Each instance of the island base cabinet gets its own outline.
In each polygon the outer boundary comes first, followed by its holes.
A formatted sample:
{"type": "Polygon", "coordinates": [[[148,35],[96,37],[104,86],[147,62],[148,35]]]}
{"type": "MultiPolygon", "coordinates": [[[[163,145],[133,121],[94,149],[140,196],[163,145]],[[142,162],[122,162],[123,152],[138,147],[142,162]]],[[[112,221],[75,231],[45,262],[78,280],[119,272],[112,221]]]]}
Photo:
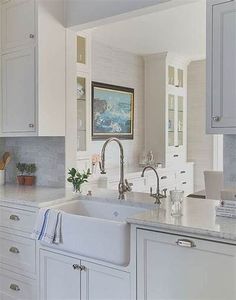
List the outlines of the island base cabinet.
{"type": "Polygon", "coordinates": [[[232,300],[236,299],[236,246],[216,242],[157,232],[145,230],[138,230],[137,237],[137,299],[140,300],[200,300],[232,300]]]}
{"type": "Polygon", "coordinates": [[[81,260],[64,255],[55,253],[45,250],[40,250],[40,258],[39,290],[40,300],[119,300],[130,300],[130,274],[121,270],[115,269],[105,266],[81,260]]]}
{"type": "Polygon", "coordinates": [[[122,271],[92,263],[82,261],[82,265],[85,266],[85,271],[81,273],[81,300],[130,300],[130,274],[122,271]]]}

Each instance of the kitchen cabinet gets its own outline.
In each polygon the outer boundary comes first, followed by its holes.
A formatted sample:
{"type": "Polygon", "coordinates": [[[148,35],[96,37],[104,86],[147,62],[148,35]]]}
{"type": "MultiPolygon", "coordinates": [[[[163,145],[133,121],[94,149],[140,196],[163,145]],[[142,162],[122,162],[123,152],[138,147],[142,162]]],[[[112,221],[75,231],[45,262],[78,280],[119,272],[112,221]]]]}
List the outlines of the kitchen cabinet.
{"type": "Polygon", "coordinates": [[[38,0],[9,0],[1,2],[2,28],[1,26],[2,41],[1,50],[2,76],[1,119],[1,125],[0,132],[1,136],[65,136],[65,37],[64,14],[64,5],[63,1],[38,0]]]}
{"type": "Polygon", "coordinates": [[[126,272],[98,264],[82,260],[65,255],[55,253],[40,249],[40,270],[39,274],[40,288],[40,299],[45,300],[65,300],[69,299],[78,300],[100,300],[98,299],[107,300],[115,299],[119,300],[121,299],[130,300],[130,274],[126,272]]]}
{"type": "Polygon", "coordinates": [[[31,75],[34,73],[35,63],[35,57],[34,48],[27,48],[22,50],[2,55],[2,119],[3,133],[14,132],[28,132],[35,133],[36,116],[35,115],[36,104],[35,99],[35,78],[31,75]]]}
{"type": "Polygon", "coordinates": [[[100,300],[98,299],[107,300],[120,300],[122,299],[127,300],[131,299],[130,290],[131,289],[130,284],[130,275],[129,273],[118,270],[100,265],[84,261],[82,261],[82,265],[85,266],[85,272],[81,272],[81,300],[100,300]]]}
{"type": "Polygon", "coordinates": [[[76,38],[77,40],[76,46],[77,58],[76,68],[77,72],[77,132],[77,168],[84,170],[90,168],[91,168],[91,152],[90,154],[91,146],[91,34],[86,31],[82,31],[84,32],[79,32],[76,38]]]}
{"type": "Polygon", "coordinates": [[[40,280],[40,292],[39,290],[40,295],[39,299],[44,300],[64,300],[68,299],[79,300],[81,291],[80,286],[80,279],[81,273],[79,268],[80,266],[80,260],[47,251],[40,250],[40,280]]]}
{"type": "Polygon", "coordinates": [[[1,12],[2,20],[1,19],[2,25],[2,52],[19,47],[26,46],[32,46],[35,42],[35,11],[34,1],[30,0],[10,0],[8,1],[3,1],[2,6],[1,12]]]}
{"type": "Polygon", "coordinates": [[[236,246],[194,238],[145,230],[138,230],[137,237],[137,300],[156,300],[168,299],[175,300],[210,300],[223,299],[232,300],[236,298],[235,272],[236,272],[236,246]]]}
{"type": "MultiPolygon", "coordinates": [[[[193,173],[194,163],[182,163],[182,165],[175,168],[157,168],[156,170],[159,176],[160,190],[162,194],[164,189],[167,191],[167,195],[169,195],[169,191],[176,189],[183,190],[185,195],[186,196],[193,193],[193,173]]],[[[149,193],[151,187],[155,192],[156,188],[157,182],[156,176],[153,171],[147,171],[144,178],[141,177],[141,171],[134,173],[126,173],[125,176],[130,184],[132,182],[132,191],[134,192],[149,193]]],[[[106,180],[98,180],[103,178],[101,177],[92,180],[88,183],[101,188],[107,188],[113,190],[117,190],[118,188],[119,180],[110,178],[106,180]]]]}
{"type": "Polygon", "coordinates": [[[36,242],[30,237],[36,218],[36,211],[31,209],[23,209],[16,206],[18,205],[10,206],[0,206],[0,300],[24,300],[37,299],[36,290],[36,242]]]}
{"type": "Polygon", "coordinates": [[[207,133],[218,134],[236,134],[236,92],[235,88],[236,74],[236,59],[235,55],[236,49],[236,29],[235,25],[236,21],[236,2],[233,0],[229,1],[209,0],[207,2],[207,118],[207,133]]]}
{"type": "Polygon", "coordinates": [[[187,69],[188,61],[184,58],[173,55],[169,53],[159,53],[145,56],[145,120],[146,118],[145,135],[146,138],[145,143],[146,149],[152,150],[155,160],[165,166],[179,165],[186,162],[187,127],[187,87],[187,69]]]}
{"type": "Polygon", "coordinates": [[[34,280],[12,272],[9,272],[3,269],[0,269],[0,299],[3,300],[33,300],[37,299],[36,290],[36,285],[34,280]]]}

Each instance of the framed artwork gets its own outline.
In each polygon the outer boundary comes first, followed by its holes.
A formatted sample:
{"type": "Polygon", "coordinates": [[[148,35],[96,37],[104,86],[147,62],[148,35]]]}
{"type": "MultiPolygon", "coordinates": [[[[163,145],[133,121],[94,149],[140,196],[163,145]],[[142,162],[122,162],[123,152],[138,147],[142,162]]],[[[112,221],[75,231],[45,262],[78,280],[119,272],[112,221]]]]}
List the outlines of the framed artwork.
{"type": "Polygon", "coordinates": [[[134,89],[130,88],[106,84],[104,83],[92,82],[92,140],[104,140],[111,137],[116,137],[120,139],[133,139],[134,123],[134,89]]]}

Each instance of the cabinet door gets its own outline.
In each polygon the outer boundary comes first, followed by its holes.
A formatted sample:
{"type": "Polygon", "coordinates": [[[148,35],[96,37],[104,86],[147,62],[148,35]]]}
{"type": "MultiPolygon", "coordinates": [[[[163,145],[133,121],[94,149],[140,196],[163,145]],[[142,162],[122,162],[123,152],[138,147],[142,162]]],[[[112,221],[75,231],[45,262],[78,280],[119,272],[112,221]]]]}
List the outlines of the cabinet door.
{"type": "Polygon", "coordinates": [[[207,85],[208,94],[207,97],[207,129],[208,133],[236,133],[236,91],[235,87],[236,77],[236,8],[236,1],[222,1],[223,3],[219,3],[220,1],[213,1],[213,5],[209,5],[207,16],[209,23],[208,36],[207,59],[208,68],[207,85]]]}
{"type": "Polygon", "coordinates": [[[3,132],[6,133],[35,132],[35,111],[36,107],[35,102],[35,72],[34,49],[32,48],[8,54],[2,55],[2,71],[3,109],[2,113],[3,125],[3,132]]]}
{"type": "Polygon", "coordinates": [[[231,300],[236,299],[236,248],[235,246],[174,235],[165,234],[151,231],[138,230],[137,253],[137,299],[154,300],[214,300],[220,300],[224,299],[231,300]]]}
{"type": "Polygon", "coordinates": [[[82,265],[85,266],[85,271],[81,271],[81,299],[84,300],[130,300],[130,274],[122,271],[110,268],[95,264],[82,261],[82,265]]]}
{"type": "Polygon", "coordinates": [[[2,4],[1,10],[2,20],[2,49],[7,50],[21,46],[27,46],[34,43],[35,28],[34,13],[34,0],[12,0],[2,4]]]}
{"type": "Polygon", "coordinates": [[[40,250],[40,279],[39,277],[40,285],[40,300],[80,300],[80,272],[79,267],[81,262],[73,258],[58,254],[53,253],[48,251],[40,250]]]}

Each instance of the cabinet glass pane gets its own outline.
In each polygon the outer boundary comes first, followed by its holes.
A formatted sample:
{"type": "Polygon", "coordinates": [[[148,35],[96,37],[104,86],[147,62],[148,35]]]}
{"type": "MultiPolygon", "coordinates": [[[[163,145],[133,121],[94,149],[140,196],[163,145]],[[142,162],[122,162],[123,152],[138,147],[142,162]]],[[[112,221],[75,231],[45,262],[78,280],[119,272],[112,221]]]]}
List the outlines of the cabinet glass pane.
{"type": "Polygon", "coordinates": [[[183,80],[184,82],[184,74],[182,69],[178,69],[178,87],[183,87],[184,85],[183,80]]]}
{"type": "Polygon", "coordinates": [[[175,99],[174,95],[169,95],[168,98],[168,145],[170,146],[174,146],[175,130],[175,99]]]}
{"type": "Polygon", "coordinates": [[[169,85],[175,85],[175,68],[172,66],[168,66],[168,81],[169,85]]]}
{"type": "Polygon", "coordinates": [[[86,40],[85,38],[81,36],[77,36],[77,62],[82,64],[86,64],[86,40]]]}
{"type": "Polygon", "coordinates": [[[86,78],[82,77],[77,77],[77,150],[80,151],[86,151],[86,78]]]}
{"type": "Polygon", "coordinates": [[[183,145],[183,129],[184,131],[183,124],[184,124],[183,121],[184,121],[183,108],[184,100],[182,96],[179,96],[178,99],[178,144],[179,146],[183,145]]]}

